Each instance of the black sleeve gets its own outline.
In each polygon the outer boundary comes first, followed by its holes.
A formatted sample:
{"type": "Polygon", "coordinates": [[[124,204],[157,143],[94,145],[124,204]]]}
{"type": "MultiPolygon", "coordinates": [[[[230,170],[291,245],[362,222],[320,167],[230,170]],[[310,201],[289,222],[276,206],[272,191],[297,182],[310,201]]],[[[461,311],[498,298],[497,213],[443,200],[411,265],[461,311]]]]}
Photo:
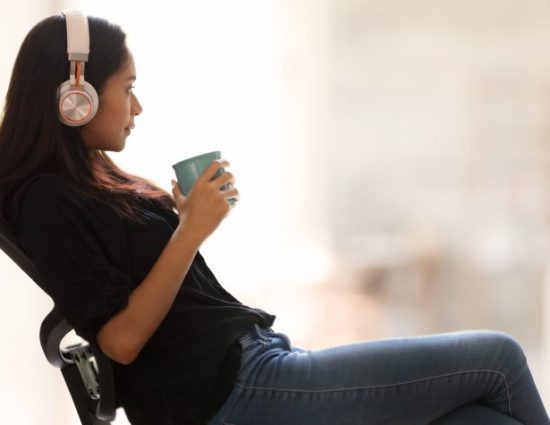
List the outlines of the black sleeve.
{"type": "Polygon", "coordinates": [[[88,200],[84,198],[72,184],[60,177],[50,177],[39,178],[27,187],[22,197],[16,224],[17,237],[23,249],[36,265],[43,279],[44,287],[62,314],[79,335],[91,343],[97,345],[96,336],[101,327],[119,311],[127,306],[129,296],[134,284],[128,276],[109,262],[102,247],[102,240],[97,233],[101,230],[88,200]]]}

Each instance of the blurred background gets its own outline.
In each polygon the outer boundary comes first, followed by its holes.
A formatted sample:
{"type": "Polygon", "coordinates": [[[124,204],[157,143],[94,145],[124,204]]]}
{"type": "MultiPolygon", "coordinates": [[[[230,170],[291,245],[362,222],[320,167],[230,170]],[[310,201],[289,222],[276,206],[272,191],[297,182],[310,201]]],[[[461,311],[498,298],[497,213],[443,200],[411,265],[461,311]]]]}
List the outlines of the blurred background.
{"type": "MultiPolygon", "coordinates": [[[[169,191],[173,164],[186,157],[216,149],[230,160],[242,201],[201,250],[219,280],[242,301],[278,315],[275,329],[289,334],[295,345],[313,349],[362,340],[471,329],[493,329],[510,333],[522,343],[547,406],[550,401],[550,327],[550,4],[543,0],[259,0],[159,0],[143,4],[128,0],[108,1],[0,0],[0,102],[5,94],[16,53],[26,33],[37,21],[68,8],[80,8],[87,14],[104,17],[124,27],[138,70],[135,92],[145,108],[123,152],[111,155],[124,169],[148,177],[169,191]]],[[[38,328],[52,303],[6,256],[0,254],[0,329],[2,334],[0,404],[6,423],[77,424],[78,420],[60,373],[46,362],[38,342],[38,328]]],[[[121,410],[115,424],[128,424],[121,410]]]]}

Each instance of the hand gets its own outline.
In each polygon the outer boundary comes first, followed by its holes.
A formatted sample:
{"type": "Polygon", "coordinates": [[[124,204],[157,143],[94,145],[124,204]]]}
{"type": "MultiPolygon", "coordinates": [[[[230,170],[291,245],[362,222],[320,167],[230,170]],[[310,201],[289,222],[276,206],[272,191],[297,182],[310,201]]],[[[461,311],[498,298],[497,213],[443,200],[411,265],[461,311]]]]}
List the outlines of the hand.
{"type": "Polygon", "coordinates": [[[187,197],[183,195],[176,181],[172,181],[172,190],[180,219],[180,225],[187,232],[191,232],[201,243],[214,232],[222,221],[227,215],[231,209],[226,199],[231,198],[239,199],[239,192],[234,186],[234,176],[229,172],[225,172],[217,177],[213,177],[219,172],[220,168],[229,166],[229,162],[222,160],[215,160],[206,169],[193,186],[187,197]],[[221,190],[221,187],[229,183],[225,190],[221,190]]]}

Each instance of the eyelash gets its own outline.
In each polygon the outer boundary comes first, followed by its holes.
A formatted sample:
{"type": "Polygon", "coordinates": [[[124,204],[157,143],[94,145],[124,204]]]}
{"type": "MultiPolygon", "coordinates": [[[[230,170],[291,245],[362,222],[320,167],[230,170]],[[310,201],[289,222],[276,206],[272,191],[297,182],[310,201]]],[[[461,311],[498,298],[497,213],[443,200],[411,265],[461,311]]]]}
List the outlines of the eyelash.
{"type": "Polygon", "coordinates": [[[136,87],[133,85],[131,86],[127,89],[127,93],[130,94],[134,91],[132,90],[136,87]]]}

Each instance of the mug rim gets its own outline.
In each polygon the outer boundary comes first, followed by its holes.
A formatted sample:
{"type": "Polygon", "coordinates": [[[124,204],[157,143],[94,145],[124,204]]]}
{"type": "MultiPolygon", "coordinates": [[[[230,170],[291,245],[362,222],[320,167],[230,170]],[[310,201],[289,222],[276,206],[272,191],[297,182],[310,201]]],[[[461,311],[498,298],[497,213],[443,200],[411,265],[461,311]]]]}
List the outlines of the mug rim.
{"type": "Polygon", "coordinates": [[[214,154],[218,154],[221,158],[221,151],[217,150],[215,151],[208,152],[191,157],[187,158],[176,163],[171,166],[174,168],[188,162],[194,161],[204,156],[208,156],[214,154]]]}

